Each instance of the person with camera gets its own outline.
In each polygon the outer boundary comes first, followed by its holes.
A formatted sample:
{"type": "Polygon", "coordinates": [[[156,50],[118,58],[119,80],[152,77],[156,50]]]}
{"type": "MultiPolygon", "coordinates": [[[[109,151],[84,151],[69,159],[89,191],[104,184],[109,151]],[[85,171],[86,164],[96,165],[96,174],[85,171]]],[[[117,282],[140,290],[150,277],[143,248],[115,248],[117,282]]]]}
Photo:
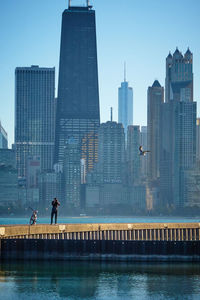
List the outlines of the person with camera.
{"type": "Polygon", "coordinates": [[[55,214],[55,225],[57,222],[57,216],[58,210],[58,206],[60,206],[60,203],[56,197],[55,197],[53,201],[52,202],[51,220],[51,224],[53,224],[53,218],[55,214]]]}

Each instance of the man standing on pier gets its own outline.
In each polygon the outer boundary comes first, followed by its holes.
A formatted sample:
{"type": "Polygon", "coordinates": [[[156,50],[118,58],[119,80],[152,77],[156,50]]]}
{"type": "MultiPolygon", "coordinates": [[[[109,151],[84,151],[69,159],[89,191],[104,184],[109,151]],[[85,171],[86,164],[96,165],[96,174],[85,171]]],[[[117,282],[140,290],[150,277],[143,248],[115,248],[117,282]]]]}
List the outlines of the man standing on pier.
{"type": "Polygon", "coordinates": [[[58,206],[60,206],[60,202],[58,201],[56,197],[55,197],[53,201],[52,200],[52,205],[51,220],[51,225],[53,222],[53,217],[55,214],[55,225],[57,222],[57,218],[58,206]]]}

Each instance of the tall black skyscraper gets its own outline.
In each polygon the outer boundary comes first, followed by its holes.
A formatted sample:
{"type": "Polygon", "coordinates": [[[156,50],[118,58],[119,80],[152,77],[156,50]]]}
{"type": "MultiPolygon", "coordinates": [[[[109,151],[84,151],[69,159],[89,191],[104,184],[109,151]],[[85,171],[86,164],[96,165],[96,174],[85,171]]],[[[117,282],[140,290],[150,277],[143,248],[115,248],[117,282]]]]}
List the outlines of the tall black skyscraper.
{"type": "Polygon", "coordinates": [[[95,12],[86,0],[87,6],[83,7],[75,6],[71,6],[69,0],[69,7],[63,12],[62,21],[60,56],[58,94],[56,121],[55,161],[55,163],[59,163],[63,164],[64,152],[64,148],[68,139],[73,137],[80,145],[81,153],[81,158],[85,160],[86,171],[92,169],[94,164],[97,160],[97,150],[98,146],[97,139],[97,133],[100,121],[99,110],[98,74],[97,65],[96,31],[95,20],[95,12]]]}

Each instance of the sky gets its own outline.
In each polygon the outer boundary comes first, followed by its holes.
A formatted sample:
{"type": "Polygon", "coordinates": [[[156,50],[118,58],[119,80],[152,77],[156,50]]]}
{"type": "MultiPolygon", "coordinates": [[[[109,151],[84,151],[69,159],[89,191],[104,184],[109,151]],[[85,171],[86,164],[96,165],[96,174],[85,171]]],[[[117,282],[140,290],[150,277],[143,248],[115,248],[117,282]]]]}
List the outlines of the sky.
{"type": "MultiPolygon", "coordinates": [[[[177,46],[182,53],[186,52],[188,45],[193,53],[194,91],[194,99],[197,103],[198,111],[196,115],[200,115],[200,21],[200,0],[90,0],[96,12],[96,24],[98,64],[101,122],[105,122],[110,119],[110,107],[113,107],[113,119],[117,121],[118,117],[118,88],[124,78],[124,62],[126,62],[126,78],[134,92],[134,106],[133,121],[134,125],[146,125],[147,119],[147,90],[153,83],[156,78],[164,87],[165,77],[165,59],[169,52],[174,52],[177,46]]],[[[61,20],[63,10],[68,7],[68,0],[0,0],[0,121],[8,134],[9,146],[14,142],[15,79],[14,74],[16,67],[24,67],[34,65],[38,65],[42,67],[56,67],[56,94],[57,86],[60,44],[61,20]]],[[[85,5],[86,0],[71,0],[72,5],[85,5]]]]}

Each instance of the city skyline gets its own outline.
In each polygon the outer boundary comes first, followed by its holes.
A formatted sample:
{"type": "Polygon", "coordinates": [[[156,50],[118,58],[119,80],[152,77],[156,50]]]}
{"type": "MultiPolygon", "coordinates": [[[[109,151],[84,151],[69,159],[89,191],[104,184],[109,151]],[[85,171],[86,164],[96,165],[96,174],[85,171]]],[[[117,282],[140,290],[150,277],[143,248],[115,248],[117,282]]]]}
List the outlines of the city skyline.
{"type": "MultiPolygon", "coordinates": [[[[171,0],[166,3],[159,1],[151,2],[144,0],[139,3],[129,0],[123,2],[119,1],[90,1],[96,11],[97,45],[99,77],[101,122],[109,120],[109,106],[114,107],[113,119],[117,120],[118,87],[123,78],[123,64],[126,60],[127,70],[127,78],[134,91],[134,125],[146,125],[147,113],[147,89],[156,78],[164,87],[165,73],[165,59],[169,51],[174,52],[177,46],[184,54],[188,45],[194,56],[194,101],[199,101],[200,95],[200,43],[197,38],[199,25],[198,14],[200,3],[194,0],[190,6],[186,5],[186,1],[177,0],[174,4],[171,0]]],[[[29,67],[34,64],[43,67],[55,67],[58,76],[59,50],[59,40],[61,28],[61,14],[68,4],[66,0],[58,1],[49,0],[39,1],[31,1],[20,0],[15,3],[10,0],[0,3],[1,23],[0,37],[2,41],[2,54],[0,60],[2,71],[0,77],[3,88],[1,96],[2,106],[0,117],[2,125],[8,134],[9,147],[14,140],[14,71],[16,67],[29,67]],[[8,26],[8,17],[10,21],[8,26]]],[[[82,0],[78,1],[73,0],[73,4],[86,3],[82,0]]],[[[199,116],[199,107],[196,115],[199,116]]],[[[57,80],[56,82],[56,95],[57,93],[57,80]]]]}

